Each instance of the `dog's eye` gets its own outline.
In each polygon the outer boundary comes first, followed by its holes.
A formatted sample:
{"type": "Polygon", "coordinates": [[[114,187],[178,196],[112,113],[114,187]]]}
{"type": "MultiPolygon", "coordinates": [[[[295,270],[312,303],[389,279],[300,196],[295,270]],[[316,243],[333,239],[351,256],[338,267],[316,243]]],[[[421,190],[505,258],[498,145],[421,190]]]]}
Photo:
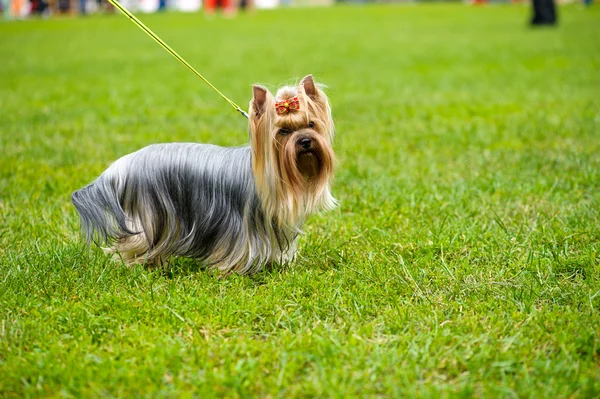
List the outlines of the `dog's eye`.
{"type": "Polygon", "coordinates": [[[315,127],[315,123],[312,121],[310,121],[308,125],[310,127],[308,128],[313,128],[315,127]]]}
{"type": "Polygon", "coordinates": [[[288,135],[292,133],[294,131],[288,128],[282,128],[277,132],[281,135],[288,135]]]}

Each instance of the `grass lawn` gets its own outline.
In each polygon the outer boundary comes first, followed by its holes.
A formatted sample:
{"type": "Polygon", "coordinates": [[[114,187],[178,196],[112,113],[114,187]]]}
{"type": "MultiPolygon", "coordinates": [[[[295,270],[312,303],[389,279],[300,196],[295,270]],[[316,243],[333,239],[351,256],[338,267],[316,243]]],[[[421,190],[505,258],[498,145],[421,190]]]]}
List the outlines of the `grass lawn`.
{"type": "Polygon", "coordinates": [[[279,10],[206,21],[202,14],[144,15],[143,20],[225,93],[245,108],[255,81],[271,86],[311,73],[328,85],[337,127],[336,149],[339,159],[333,194],[341,201],[338,210],[309,219],[296,264],[251,276],[216,277],[192,260],[178,259],[169,271],[128,268],[111,261],[98,248],[86,249],[80,238],[78,217],[70,202],[70,192],[90,182],[116,158],[154,142],[198,141],[230,146],[247,143],[246,122],[214,93],[121,15],[0,23],[0,396],[101,397],[436,397],[441,396],[591,398],[600,394],[600,8],[561,7],[559,28],[528,29],[528,6],[412,5],[279,10]]]}

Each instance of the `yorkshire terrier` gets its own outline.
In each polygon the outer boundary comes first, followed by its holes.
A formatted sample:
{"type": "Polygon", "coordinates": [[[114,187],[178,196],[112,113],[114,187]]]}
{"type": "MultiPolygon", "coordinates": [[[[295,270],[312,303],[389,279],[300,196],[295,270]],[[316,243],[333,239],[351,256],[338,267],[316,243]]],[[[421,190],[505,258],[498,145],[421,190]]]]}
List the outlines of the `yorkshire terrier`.
{"type": "Polygon", "coordinates": [[[329,101],[319,85],[308,74],[297,87],[282,86],[274,96],[264,87],[255,84],[249,107],[249,146],[226,148],[208,144],[186,143],[154,144],[118,159],[91,184],[73,193],[72,201],[80,215],[82,228],[89,242],[96,239],[127,264],[142,263],[159,266],[167,263],[172,256],[199,258],[208,266],[224,273],[255,273],[268,264],[291,262],[295,256],[297,238],[307,217],[316,211],[333,209],[337,203],[330,191],[335,157],[332,147],[334,128],[329,101]]]}

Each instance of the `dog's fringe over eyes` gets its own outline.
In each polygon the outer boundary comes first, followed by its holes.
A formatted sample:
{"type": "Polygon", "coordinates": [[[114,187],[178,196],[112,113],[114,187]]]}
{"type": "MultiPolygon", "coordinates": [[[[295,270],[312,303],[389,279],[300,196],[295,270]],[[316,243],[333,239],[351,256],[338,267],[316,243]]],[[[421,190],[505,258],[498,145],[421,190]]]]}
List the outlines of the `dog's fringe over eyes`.
{"type": "Polygon", "coordinates": [[[225,148],[207,144],[185,143],[155,144],[123,157],[116,161],[91,184],[73,193],[72,201],[80,215],[83,232],[89,241],[98,240],[109,251],[128,264],[141,263],[160,266],[168,262],[172,255],[199,258],[209,266],[225,273],[255,273],[270,263],[290,263],[296,252],[296,240],[307,217],[316,211],[332,209],[337,204],[330,192],[335,157],[331,145],[335,133],[329,102],[322,90],[309,74],[296,86],[287,86],[279,89],[275,97],[264,87],[255,85],[251,102],[249,124],[250,146],[225,148]],[[299,108],[281,115],[276,112],[275,103],[298,96],[299,108]]]}

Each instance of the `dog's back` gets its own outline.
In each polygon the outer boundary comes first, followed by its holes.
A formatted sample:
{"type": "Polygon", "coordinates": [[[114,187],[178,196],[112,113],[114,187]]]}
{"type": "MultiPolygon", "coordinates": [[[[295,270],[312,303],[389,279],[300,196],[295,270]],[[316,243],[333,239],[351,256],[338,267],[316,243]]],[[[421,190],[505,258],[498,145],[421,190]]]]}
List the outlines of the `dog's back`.
{"type": "Polygon", "coordinates": [[[97,239],[104,244],[116,243],[116,249],[124,259],[131,263],[140,261],[139,256],[145,256],[147,261],[162,261],[152,258],[152,253],[192,256],[202,258],[211,253],[223,237],[232,237],[244,233],[243,217],[249,198],[256,197],[250,163],[250,147],[226,148],[210,145],[187,143],[171,143],[151,145],[119,159],[91,184],[73,193],[72,201],[80,215],[83,230],[89,240],[97,239]]]}

